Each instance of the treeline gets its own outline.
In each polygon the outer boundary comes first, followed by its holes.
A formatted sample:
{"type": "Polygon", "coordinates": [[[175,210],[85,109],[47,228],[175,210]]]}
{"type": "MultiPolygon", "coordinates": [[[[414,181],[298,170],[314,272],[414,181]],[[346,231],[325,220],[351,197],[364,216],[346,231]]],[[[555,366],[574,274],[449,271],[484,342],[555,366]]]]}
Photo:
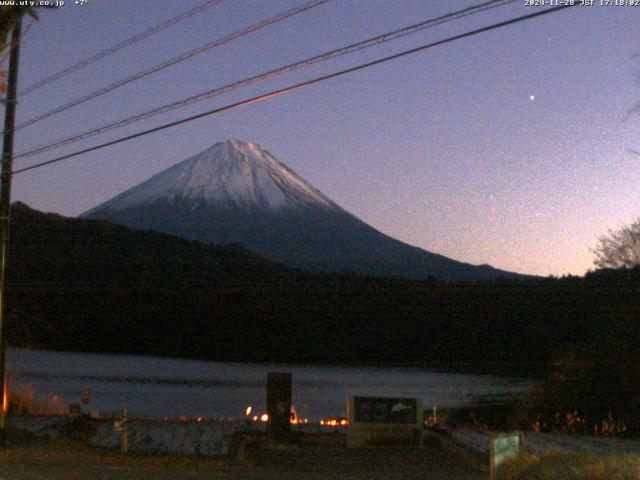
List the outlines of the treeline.
{"type": "Polygon", "coordinates": [[[19,206],[14,209],[8,297],[8,339],[12,344],[63,350],[149,354],[217,360],[359,364],[408,365],[471,371],[531,375],[545,374],[553,358],[573,344],[638,342],[637,324],[640,312],[640,269],[625,271],[600,271],[580,278],[576,277],[473,283],[444,283],[436,281],[414,281],[343,275],[311,275],[288,270],[237,247],[211,247],[151,232],[138,232],[105,223],[47,215],[19,206]]]}

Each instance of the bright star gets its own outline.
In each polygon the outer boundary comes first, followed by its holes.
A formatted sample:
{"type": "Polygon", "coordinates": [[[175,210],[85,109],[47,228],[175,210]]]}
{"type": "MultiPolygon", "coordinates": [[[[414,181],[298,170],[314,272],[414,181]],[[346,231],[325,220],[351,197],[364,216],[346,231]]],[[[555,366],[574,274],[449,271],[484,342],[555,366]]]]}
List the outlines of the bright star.
{"type": "Polygon", "coordinates": [[[531,100],[529,101],[534,101],[535,99],[535,95],[530,95],[529,99],[531,100]]]}

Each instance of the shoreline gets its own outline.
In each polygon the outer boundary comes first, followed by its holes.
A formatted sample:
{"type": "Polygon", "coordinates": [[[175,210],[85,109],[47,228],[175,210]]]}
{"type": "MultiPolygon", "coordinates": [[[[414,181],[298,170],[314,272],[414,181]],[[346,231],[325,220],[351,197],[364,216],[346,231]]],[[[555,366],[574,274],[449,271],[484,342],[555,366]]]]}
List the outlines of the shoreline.
{"type": "Polygon", "coordinates": [[[387,361],[374,363],[370,362],[329,362],[320,360],[316,361],[280,361],[268,362],[256,360],[240,361],[232,359],[228,360],[217,357],[208,358],[194,357],[188,357],[142,353],[103,351],[70,350],[46,348],[13,346],[9,345],[8,350],[32,352],[38,352],[77,355],[96,355],[130,357],[149,359],[171,360],[191,362],[220,363],[228,365],[247,366],[269,365],[278,368],[294,367],[299,368],[333,368],[392,370],[399,369],[403,370],[443,374],[450,374],[482,376],[511,379],[515,381],[523,381],[538,380],[545,377],[545,373],[521,373],[504,368],[492,369],[482,368],[471,368],[454,363],[433,363],[429,364],[417,362],[413,363],[401,362],[391,364],[387,361]]]}

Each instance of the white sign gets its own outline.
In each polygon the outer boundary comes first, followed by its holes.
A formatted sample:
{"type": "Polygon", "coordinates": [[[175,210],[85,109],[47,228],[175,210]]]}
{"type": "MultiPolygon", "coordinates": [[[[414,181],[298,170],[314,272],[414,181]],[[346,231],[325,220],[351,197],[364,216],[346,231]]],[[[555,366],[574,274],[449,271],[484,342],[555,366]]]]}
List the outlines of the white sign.
{"type": "Polygon", "coordinates": [[[515,458],[519,455],[522,448],[522,444],[523,436],[522,432],[515,432],[511,433],[499,434],[492,437],[490,441],[490,478],[495,480],[498,467],[507,460],[515,458]]]}

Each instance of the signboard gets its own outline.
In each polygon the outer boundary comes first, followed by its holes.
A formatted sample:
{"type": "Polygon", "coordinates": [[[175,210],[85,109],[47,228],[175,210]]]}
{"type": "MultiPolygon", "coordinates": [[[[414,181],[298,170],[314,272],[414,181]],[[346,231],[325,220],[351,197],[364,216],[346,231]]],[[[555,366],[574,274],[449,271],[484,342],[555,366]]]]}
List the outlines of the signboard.
{"type": "Polygon", "coordinates": [[[422,431],[422,410],[420,400],[415,398],[369,397],[348,397],[348,408],[349,422],[347,443],[349,447],[366,447],[386,445],[412,445],[420,442],[422,431]]]}
{"type": "Polygon", "coordinates": [[[507,460],[517,457],[520,453],[522,446],[523,435],[522,432],[512,432],[514,433],[499,434],[492,437],[490,441],[490,478],[495,479],[498,467],[507,460]]]}
{"type": "Polygon", "coordinates": [[[402,423],[415,424],[417,421],[417,403],[416,399],[410,398],[390,398],[368,397],[354,397],[354,408],[355,422],[360,423],[402,423]]]}
{"type": "Polygon", "coordinates": [[[292,377],[291,373],[268,372],[267,381],[267,409],[268,419],[267,430],[270,440],[276,443],[286,443],[290,442],[291,430],[290,423],[292,388],[292,377]]]}

